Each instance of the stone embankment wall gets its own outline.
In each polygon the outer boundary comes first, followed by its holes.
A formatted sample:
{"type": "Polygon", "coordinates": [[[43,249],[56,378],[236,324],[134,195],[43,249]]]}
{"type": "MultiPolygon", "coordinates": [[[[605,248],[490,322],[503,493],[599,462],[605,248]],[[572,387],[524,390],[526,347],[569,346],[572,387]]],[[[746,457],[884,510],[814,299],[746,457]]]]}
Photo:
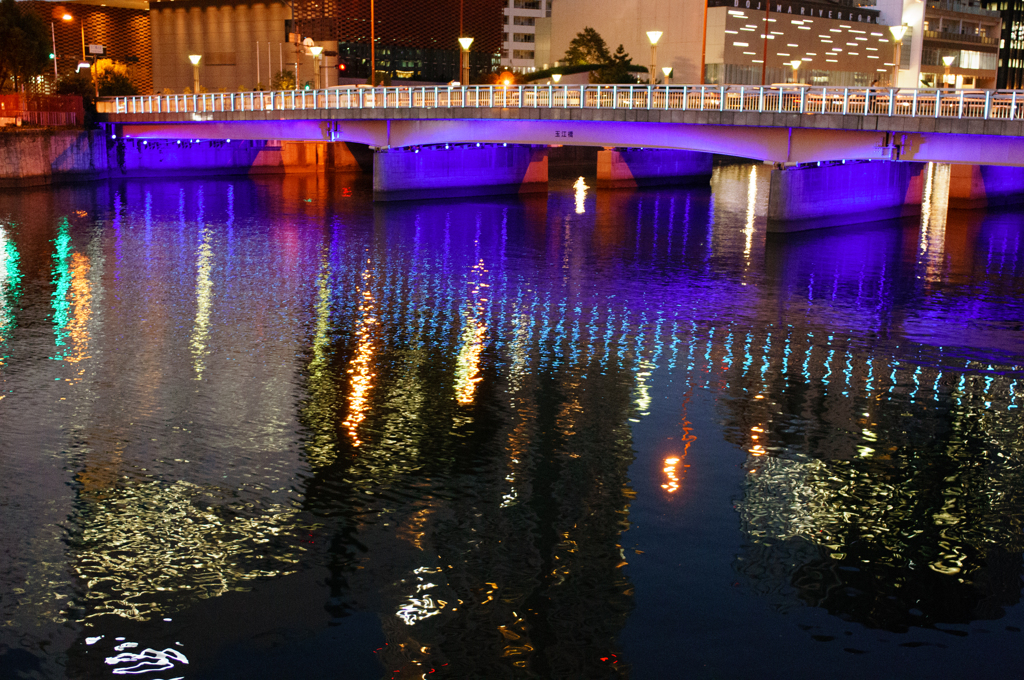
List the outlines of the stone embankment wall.
{"type": "Polygon", "coordinates": [[[101,131],[63,130],[32,130],[22,129],[0,132],[0,187],[28,186],[73,181],[92,180],[123,176],[135,177],[216,174],[270,174],[332,171],[351,172],[369,171],[372,167],[372,151],[343,143],[252,141],[204,141],[200,142],[152,141],[113,139],[101,131]]]}

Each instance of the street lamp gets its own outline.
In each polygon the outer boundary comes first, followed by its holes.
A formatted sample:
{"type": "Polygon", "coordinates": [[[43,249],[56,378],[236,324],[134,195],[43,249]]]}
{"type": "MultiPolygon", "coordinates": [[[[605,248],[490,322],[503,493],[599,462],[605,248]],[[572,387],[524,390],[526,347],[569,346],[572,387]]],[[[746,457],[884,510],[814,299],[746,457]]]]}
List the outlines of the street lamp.
{"type": "Polygon", "coordinates": [[[788,63],[792,67],[793,71],[792,81],[794,84],[798,82],[797,79],[797,73],[800,66],[802,62],[801,60],[794,60],[788,63]]]}
{"type": "Polygon", "coordinates": [[[551,77],[552,81],[556,84],[558,84],[562,78],[562,74],[558,73],[553,73],[551,77]]]}
{"type": "Polygon", "coordinates": [[[656,55],[656,45],[663,33],[660,31],[648,31],[647,36],[651,44],[651,55],[650,78],[650,83],[651,85],[655,84],[656,76],[656,64],[657,60],[656,55]]]}
{"type": "Polygon", "coordinates": [[[199,94],[199,63],[202,57],[202,55],[191,54],[193,55],[189,55],[189,59],[193,67],[193,94],[199,94]]]}
{"type": "Polygon", "coordinates": [[[667,66],[661,68],[665,78],[664,83],[671,83],[671,78],[673,71],[673,67],[667,66]]]}
{"type": "Polygon", "coordinates": [[[470,76],[469,53],[470,47],[475,39],[471,37],[459,37],[458,40],[462,50],[460,57],[461,68],[460,69],[460,80],[463,85],[468,85],[470,76]]]}
{"type": "Polygon", "coordinates": [[[906,23],[898,26],[890,26],[889,29],[894,39],[894,58],[893,81],[893,87],[898,87],[898,79],[900,67],[902,39],[909,27],[906,23]]]}
{"type": "Polygon", "coordinates": [[[950,55],[948,56],[943,56],[942,59],[944,66],[944,87],[948,87],[950,85],[951,77],[951,66],[956,59],[956,55],[950,55]]]}
{"type": "Polygon", "coordinates": [[[323,50],[323,46],[314,46],[309,48],[314,60],[315,75],[314,80],[314,89],[317,90],[321,89],[321,63],[320,61],[323,50]]]}

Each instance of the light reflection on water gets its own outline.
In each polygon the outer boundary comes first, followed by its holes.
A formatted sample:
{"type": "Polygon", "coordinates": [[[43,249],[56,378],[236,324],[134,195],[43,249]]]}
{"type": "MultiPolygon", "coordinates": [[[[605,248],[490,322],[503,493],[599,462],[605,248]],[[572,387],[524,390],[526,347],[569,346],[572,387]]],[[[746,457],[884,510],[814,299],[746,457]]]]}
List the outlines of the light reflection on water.
{"type": "MultiPolygon", "coordinates": [[[[1024,329],[1022,219],[1018,213],[949,213],[940,195],[929,196],[919,225],[880,224],[770,239],[763,234],[767,171],[743,165],[718,167],[712,188],[587,193],[585,180],[544,197],[371,205],[350,178],[316,176],[227,181],[116,182],[0,196],[0,417],[0,497],[6,504],[0,539],[12,558],[0,569],[0,617],[22,633],[55,624],[70,632],[68,673],[96,673],[85,636],[129,634],[146,648],[169,649],[200,624],[164,633],[155,623],[224,615],[243,600],[253,640],[272,630],[318,631],[373,611],[383,640],[373,665],[404,678],[434,670],[449,677],[617,675],[646,660],[618,640],[627,623],[654,637],[664,616],[645,594],[677,586],[649,580],[648,553],[665,562],[702,547],[684,529],[687,515],[715,516],[728,527],[717,550],[727,567],[690,598],[694,616],[721,606],[709,586],[741,579],[750,612],[766,602],[778,616],[815,606],[843,621],[896,632],[1005,616],[1019,601],[1024,329]],[[634,547],[625,537],[656,521],[677,522],[672,541],[634,547]],[[298,615],[265,590],[277,582],[293,584],[298,615]],[[742,471],[742,479],[711,481],[709,466],[742,471]],[[722,511],[701,496],[735,501],[722,511]]],[[[182,642],[193,674],[216,666],[220,646],[239,644],[224,625],[182,642]]],[[[948,168],[929,168],[928,186],[948,184],[948,168]]],[[[14,658],[12,638],[0,636],[0,665],[14,658]]]]}

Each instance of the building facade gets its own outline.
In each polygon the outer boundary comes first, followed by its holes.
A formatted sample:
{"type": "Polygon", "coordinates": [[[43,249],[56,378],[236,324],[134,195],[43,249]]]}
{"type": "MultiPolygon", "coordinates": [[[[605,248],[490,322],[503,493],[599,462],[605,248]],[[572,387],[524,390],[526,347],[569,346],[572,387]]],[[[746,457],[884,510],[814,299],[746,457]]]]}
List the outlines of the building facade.
{"type": "Polygon", "coordinates": [[[754,85],[795,82],[826,86],[852,86],[889,85],[894,72],[895,44],[888,27],[880,24],[878,9],[813,3],[773,2],[769,8],[763,3],[751,3],[752,9],[737,7],[736,2],[710,1],[718,5],[708,8],[708,35],[706,55],[705,82],[713,84],[745,84],[754,85]],[[769,28],[766,33],[762,28],[767,20],[769,28]]]}
{"type": "Polygon", "coordinates": [[[503,12],[503,28],[500,64],[504,68],[520,73],[526,73],[545,67],[540,61],[541,57],[537,54],[538,22],[542,23],[552,16],[552,0],[506,0],[503,12]]]}
{"type": "Polygon", "coordinates": [[[153,87],[156,92],[182,92],[193,87],[193,69],[188,55],[200,55],[199,71],[200,87],[209,91],[251,90],[261,86],[268,89],[274,72],[298,69],[300,81],[313,78],[313,59],[289,42],[287,23],[291,17],[290,9],[282,1],[250,2],[226,0],[158,0],[150,3],[150,19],[152,27],[152,50],[154,66],[153,87]]]}
{"type": "MultiPolygon", "coordinates": [[[[141,93],[151,92],[153,79],[150,34],[149,3],[142,0],[73,0],[61,3],[41,0],[25,0],[18,3],[22,9],[37,16],[43,21],[51,35],[58,73],[61,77],[75,72],[81,60],[91,61],[97,58],[108,58],[128,65],[130,77],[141,93]]],[[[37,88],[45,91],[52,85],[53,71],[52,65],[47,74],[40,77],[37,88]]]]}
{"type": "Polygon", "coordinates": [[[928,0],[926,4],[923,47],[921,62],[921,87],[945,87],[990,89],[1000,86],[997,79],[1002,20],[998,11],[984,8],[979,2],[960,3],[949,0],[928,0]],[[952,59],[947,80],[943,58],[952,59]]]}
{"type": "Polygon", "coordinates": [[[894,81],[896,46],[888,25],[907,23],[909,27],[900,51],[899,85],[913,88],[918,80],[917,64],[920,52],[920,25],[923,15],[912,0],[906,8],[901,0],[850,0],[685,0],[681,1],[560,0],[551,20],[549,55],[553,62],[562,56],[577,33],[589,26],[595,29],[612,49],[621,43],[637,65],[655,65],[655,75],[661,83],[663,68],[671,68],[673,83],[768,84],[798,81],[815,85],[851,86],[888,85],[894,81]],[[646,32],[662,31],[654,53],[646,32]],[[792,61],[800,62],[794,75],[792,61]],[[700,27],[706,25],[706,42],[700,27]]]}
{"type": "MultiPolygon", "coordinates": [[[[439,0],[429,3],[419,0],[373,0],[376,69],[387,73],[393,80],[434,81],[459,80],[459,37],[473,37],[469,58],[471,79],[496,69],[502,44],[502,8],[505,0],[439,0]]],[[[337,44],[346,75],[367,78],[370,70],[370,0],[294,0],[291,5],[295,14],[289,30],[318,42],[333,41],[337,44]]]]}

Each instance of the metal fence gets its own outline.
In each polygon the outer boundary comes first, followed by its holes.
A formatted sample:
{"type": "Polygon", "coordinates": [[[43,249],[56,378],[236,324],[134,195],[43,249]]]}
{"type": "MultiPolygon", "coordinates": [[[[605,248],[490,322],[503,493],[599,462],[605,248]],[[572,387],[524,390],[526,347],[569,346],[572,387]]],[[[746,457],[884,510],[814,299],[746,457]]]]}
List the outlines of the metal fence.
{"type": "Polygon", "coordinates": [[[800,85],[744,86],[681,85],[675,86],[617,85],[520,85],[516,86],[420,87],[343,87],[317,91],[307,90],[120,97],[99,100],[98,112],[113,114],[201,114],[258,111],[285,111],[384,108],[557,108],[679,110],[952,118],[995,120],[1020,120],[1024,115],[1019,107],[1024,101],[1024,90],[979,90],[813,87],[800,85]]]}
{"type": "Polygon", "coordinates": [[[84,113],[82,97],[76,96],[42,95],[18,93],[19,94],[0,95],[0,118],[47,126],[77,126],[84,124],[84,113]]]}

